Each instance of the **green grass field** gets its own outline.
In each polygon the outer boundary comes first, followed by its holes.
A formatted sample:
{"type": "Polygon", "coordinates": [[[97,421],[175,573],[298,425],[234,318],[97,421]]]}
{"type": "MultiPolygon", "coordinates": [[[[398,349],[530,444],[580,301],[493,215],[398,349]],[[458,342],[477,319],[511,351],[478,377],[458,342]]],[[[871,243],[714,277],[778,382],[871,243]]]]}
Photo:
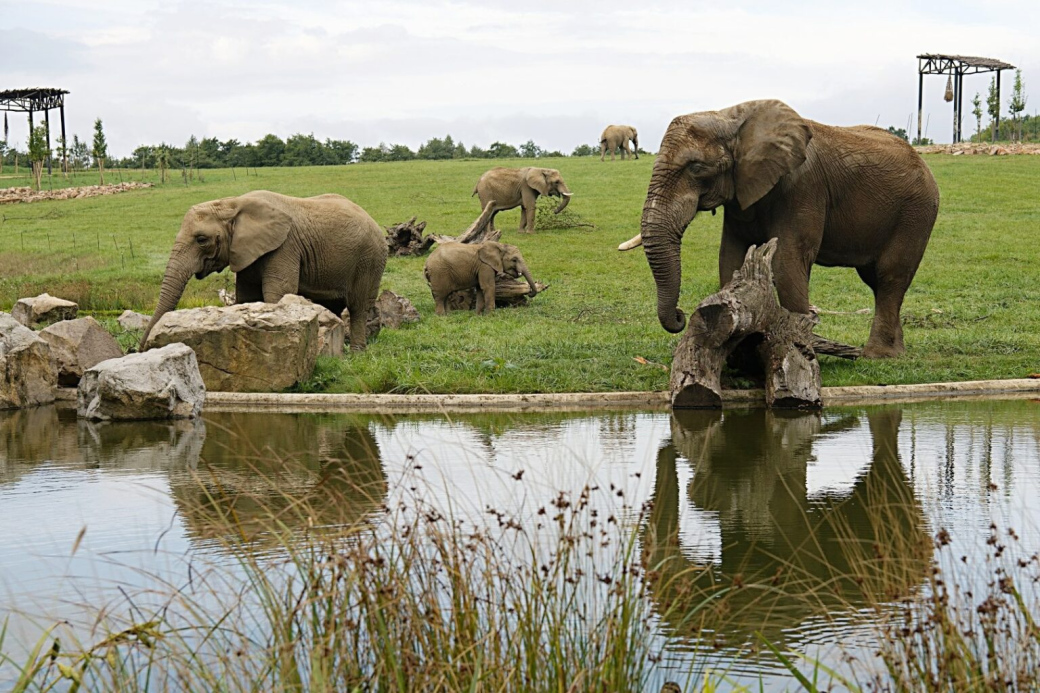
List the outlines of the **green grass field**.
{"type": "MultiPolygon", "coordinates": [[[[636,161],[601,163],[597,158],[542,159],[538,164],[558,168],[576,196],[553,228],[542,215],[535,235],[518,234],[519,209],[498,214],[497,224],[505,230],[502,240],[520,246],[536,279],[552,285],[527,308],[500,310],[487,317],[460,313],[438,318],[422,274],[423,258],[389,259],[382,286],[412,299],[424,318],[420,323],[380,334],[365,354],[322,360],[306,390],[337,392],[525,392],[659,390],[668,386],[665,371],[633,360],[636,356],[667,365],[678,336],[667,334],[656,321],[654,284],[642,250],[618,254],[616,245],[636,233],[653,157],[636,161]]],[[[154,307],[162,272],[182,216],[192,204],[261,188],[301,197],[335,191],[362,205],[383,227],[418,215],[431,232],[453,234],[465,229],[479,213],[479,203],[469,196],[478,177],[491,165],[529,165],[531,160],[500,161],[467,160],[298,168],[203,171],[205,182],[170,182],[156,188],[100,198],[0,206],[0,310],[9,310],[15,299],[45,292],[79,302],[82,310],[104,316],[128,308],[148,312],[154,307]]],[[[889,384],[1022,377],[1040,370],[1040,243],[1040,157],[974,157],[927,156],[939,184],[943,200],[930,245],[902,310],[908,354],[898,360],[849,362],[821,356],[824,385],[889,384]]],[[[818,334],[861,346],[868,335],[871,316],[853,311],[874,307],[871,294],[852,269],[814,269],[810,300],[823,310],[850,314],[822,314],[818,334]]],[[[682,307],[688,311],[717,288],[717,253],[722,217],[703,214],[692,223],[684,239],[682,307]]],[[[189,284],[180,307],[217,304],[217,289],[234,284],[227,271],[189,284]]],[[[106,172],[107,182],[141,179],[141,171],[106,172]]],[[[0,178],[0,186],[27,185],[27,176],[9,177],[9,167],[0,178]]],[[[96,175],[80,174],[74,184],[96,184],[96,175]]]]}

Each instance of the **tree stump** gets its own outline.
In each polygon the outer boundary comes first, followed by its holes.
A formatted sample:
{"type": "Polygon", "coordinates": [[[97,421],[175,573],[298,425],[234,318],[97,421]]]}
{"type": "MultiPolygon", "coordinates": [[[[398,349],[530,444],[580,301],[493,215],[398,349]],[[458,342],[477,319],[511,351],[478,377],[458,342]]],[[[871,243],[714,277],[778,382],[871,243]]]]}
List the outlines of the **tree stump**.
{"type": "Polygon", "coordinates": [[[670,376],[672,408],[721,408],[721,372],[728,356],[744,341],[751,339],[765,372],[766,407],[821,408],[821,379],[819,365],[813,348],[815,315],[790,312],[779,305],[775,292],[771,265],[777,242],[773,239],[761,246],[749,248],[742,266],[721,290],[702,301],[690,318],[688,328],[676,348],[670,376]]]}
{"type": "MultiPolygon", "coordinates": [[[[521,279],[513,280],[504,275],[496,276],[495,298],[496,308],[521,306],[528,303],[530,288],[526,281],[521,279]]],[[[473,310],[476,306],[476,288],[453,291],[446,299],[446,304],[449,311],[462,310],[473,310]]],[[[539,282],[535,282],[536,295],[546,290],[550,286],[539,282]]]]}
{"type": "Polygon", "coordinates": [[[389,254],[393,256],[418,256],[427,253],[436,241],[433,235],[429,235],[424,238],[422,234],[426,226],[426,221],[417,223],[414,215],[409,221],[397,224],[386,229],[386,238],[389,254]]]}

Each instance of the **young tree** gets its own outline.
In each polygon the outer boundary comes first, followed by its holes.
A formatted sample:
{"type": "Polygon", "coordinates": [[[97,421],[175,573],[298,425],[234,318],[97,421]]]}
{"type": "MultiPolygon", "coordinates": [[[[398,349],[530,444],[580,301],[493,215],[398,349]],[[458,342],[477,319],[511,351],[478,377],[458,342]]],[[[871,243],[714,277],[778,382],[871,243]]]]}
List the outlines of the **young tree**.
{"type": "Polygon", "coordinates": [[[33,187],[37,190],[41,190],[42,172],[44,163],[50,155],[50,151],[47,145],[47,130],[46,125],[41,124],[33,129],[30,134],[28,145],[31,167],[33,183],[33,187]]]}
{"type": "Polygon", "coordinates": [[[160,183],[165,183],[168,170],[171,164],[171,153],[169,145],[163,142],[155,150],[155,156],[156,166],[159,170],[160,178],[160,183]]]}
{"type": "Polygon", "coordinates": [[[9,130],[7,117],[7,113],[5,110],[4,117],[4,121],[3,138],[0,142],[0,172],[2,174],[4,158],[8,150],[8,140],[9,130]]]}
{"type": "Polygon", "coordinates": [[[991,80],[986,102],[988,115],[991,117],[991,131],[992,133],[991,140],[995,142],[997,137],[996,122],[999,117],[1000,105],[995,75],[991,80]]]}
{"type": "Polygon", "coordinates": [[[981,142],[981,121],[983,113],[982,110],[981,98],[979,92],[976,93],[971,103],[973,107],[972,114],[975,116],[977,124],[976,131],[976,139],[981,142]]]}
{"type": "Polygon", "coordinates": [[[101,185],[105,185],[104,176],[104,162],[107,155],[107,142],[103,130],[102,119],[96,118],[94,126],[94,133],[92,154],[97,164],[100,178],[101,185]]]}
{"type": "Polygon", "coordinates": [[[1013,125],[1012,132],[1016,135],[1018,140],[1021,141],[1021,123],[1019,116],[1026,106],[1027,98],[1024,92],[1024,85],[1022,81],[1020,69],[1016,69],[1014,83],[1011,97],[1008,106],[1009,114],[1012,120],[1013,125]]]}

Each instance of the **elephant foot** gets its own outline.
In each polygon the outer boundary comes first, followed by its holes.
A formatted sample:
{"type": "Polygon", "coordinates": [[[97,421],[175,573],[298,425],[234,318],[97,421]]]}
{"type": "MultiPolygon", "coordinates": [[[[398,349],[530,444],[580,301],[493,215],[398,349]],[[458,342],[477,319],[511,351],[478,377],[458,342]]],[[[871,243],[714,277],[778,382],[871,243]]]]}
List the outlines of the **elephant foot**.
{"type": "Polygon", "coordinates": [[[897,358],[905,353],[905,348],[901,345],[896,346],[894,345],[889,346],[873,345],[868,343],[864,348],[862,354],[862,358],[869,359],[876,359],[897,358]]]}

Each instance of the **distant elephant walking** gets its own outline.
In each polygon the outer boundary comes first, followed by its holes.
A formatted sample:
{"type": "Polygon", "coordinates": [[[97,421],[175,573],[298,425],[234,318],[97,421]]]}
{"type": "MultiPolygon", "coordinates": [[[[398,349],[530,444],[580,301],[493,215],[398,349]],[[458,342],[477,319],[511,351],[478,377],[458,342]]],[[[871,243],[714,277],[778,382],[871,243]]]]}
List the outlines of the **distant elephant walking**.
{"type": "Polygon", "coordinates": [[[503,274],[514,279],[522,275],[528,282],[531,297],[536,294],[535,282],[518,248],[512,245],[489,241],[481,243],[464,243],[450,242],[439,245],[430,256],[424,265],[424,275],[434,297],[436,314],[443,315],[447,313],[447,298],[453,291],[476,288],[476,313],[480,314],[492,311],[495,306],[495,289],[496,275],[503,274]]]}
{"type": "Polygon", "coordinates": [[[605,161],[604,156],[608,150],[611,154],[611,160],[615,161],[615,150],[620,148],[622,161],[624,160],[626,152],[638,160],[638,134],[635,127],[627,125],[608,125],[600,136],[601,152],[601,161],[605,161]],[[633,149],[629,148],[630,141],[633,149]]]}
{"type": "Polygon", "coordinates": [[[521,206],[521,215],[520,232],[533,232],[535,227],[536,202],[539,195],[548,195],[562,198],[554,213],[559,214],[569,203],[572,193],[563,181],[559,171],[555,169],[532,167],[525,167],[516,169],[497,167],[484,173],[476,185],[472,194],[479,196],[482,209],[493,199],[495,203],[489,224],[494,231],[494,217],[500,211],[521,206]]]}
{"type": "Polygon", "coordinates": [[[201,203],[188,210],[177,234],[161,286],[158,306],[141,339],[142,350],[153,327],[165,313],[174,310],[192,273],[199,279],[230,266],[236,277],[236,303],[259,302],[277,303],[285,294],[298,294],[339,313],[346,307],[350,314],[350,345],[355,351],[366,348],[366,314],[375,301],[387,258],[387,247],[382,229],[362,208],[341,195],[329,194],[300,199],[266,191],[254,191],[242,195],[201,203]]]}

